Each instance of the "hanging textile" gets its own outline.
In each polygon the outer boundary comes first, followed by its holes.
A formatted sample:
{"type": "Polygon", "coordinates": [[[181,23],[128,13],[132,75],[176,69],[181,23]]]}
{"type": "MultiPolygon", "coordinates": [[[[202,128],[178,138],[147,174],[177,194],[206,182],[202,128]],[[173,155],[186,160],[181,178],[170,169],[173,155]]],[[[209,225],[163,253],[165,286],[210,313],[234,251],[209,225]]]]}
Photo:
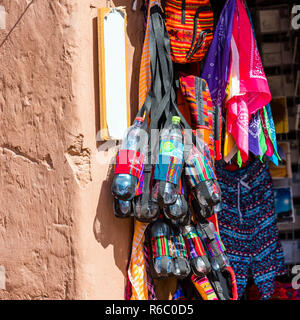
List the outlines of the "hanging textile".
{"type": "Polygon", "coordinates": [[[156,0],[149,0],[147,19],[147,23],[146,27],[144,40],[141,59],[139,79],[139,97],[138,108],[140,109],[143,105],[146,99],[148,93],[151,87],[151,72],[150,61],[151,63],[150,56],[150,23],[149,25],[150,17],[150,10],[153,6],[159,4],[160,6],[160,1],[156,0]]]}
{"type": "Polygon", "coordinates": [[[284,274],[286,270],[283,253],[279,237],[276,221],[272,180],[267,163],[262,163],[257,159],[247,166],[235,171],[229,171],[219,164],[216,164],[216,172],[222,192],[222,209],[219,214],[219,221],[221,238],[226,248],[230,263],[235,273],[239,298],[241,298],[246,288],[249,274],[251,274],[260,292],[261,299],[267,299],[273,294],[275,277],[284,274]]]}
{"type": "Polygon", "coordinates": [[[227,0],[227,1],[222,11],[214,33],[213,39],[206,57],[201,77],[206,80],[209,88],[212,100],[214,105],[219,107],[221,112],[222,105],[224,98],[229,75],[230,59],[230,43],[232,35],[232,30],[233,24],[232,24],[236,0],[227,0]]]}
{"type": "Polygon", "coordinates": [[[140,222],[136,220],[134,228],[134,234],[132,244],[132,250],[130,263],[128,271],[128,276],[132,286],[132,293],[131,300],[148,300],[147,274],[145,262],[144,251],[143,245],[144,246],[145,237],[144,233],[146,229],[148,224],[140,222]]]}
{"type": "Polygon", "coordinates": [[[272,141],[274,150],[274,154],[270,157],[269,157],[272,162],[277,166],[278,166],[278,161],[280,161],[281,160],[278,154],[277,145],[276,134],[275,127],[272,115],[271,107],[269,103],[265,108],[265,115],[268,120],[267,122],[268,124],[267,128],[269,133],[269,135],[272,141]]]}
{"type": "MultiPolygon", "coordinates": [[[[148,300],[147,272],[147,268],[144,253],[144,245],[145,237],[144,233],[148,224],[140,222],[136,220],[134,228],[134,235],[132,243],[132,250],[131,259],[128,271],[128,276],[132,289],[132,293],[131,300],[148,300]]],[[[143,106],[151,86],[151,71],[150,66],[151,62],[150,57],[150,9],[159,2],[156,0],[149,0],[147,18],[147,24],[145,30],[145,34],[140,68],[139,83],[139,109],[143,106]]]]}
{"type": "MultiPolygon", "coordinates": [[[[273,147],[274,151],[272,155],[267,157],[272,161],[277,167],[278,165],[278,160],[280,160],[280,158],[277,151],[277,142],[275,128],[272,115],[271,108],[270,104],[268,103],[264,108],[264,116],[267,129],[269,137],[271,140],[273,147]]],[[[255,155],[259,155],[262,160],[264,153],[258,154],[251,150],[254,144],[258,144],[259,147],[259,133],[258,135],[254,135],[255,129],[253,128],[254,122],[252,123],[253,116],[250,121],[249,129],[249,150],[255,154],[255,155]],[[251,138],[252,141],[250,141],[251,138]],[[250,130],[251,127],[251,132],[250,130]]],[[[245,2],[245,4],[251,25],[255,40],[256,42],[256,39],[254,31],[254,27],[249,8],[245,2]]],[[[255,118],[260,122],[260,120],[257,112],[254,116],[254,118],[255,118]]],[[[257,125],[261,130],[261,122],[257,125]]],[[[257,41],[256,44],[257,46],[257,41]]],[[[260,150],[261,152],[261,147],[260,150]]]]}
{"type": "Polygon", "coordinates": [[[191,279],[196,289],[199,293],[201,296],[203,300],[219,300],[214,290],[207,277],[199,277],[194,274],[191,277],[191,279]]]}
{"type": "Polygon", "coordinates": [[[259,140],[261,129],[261,124],[259,114],[258,112],[254,114],[251,117],[249,125],[249,141],[248,139],[249,145],[249,151],[251,151],[254,155],[259,156],[263,156],[262,150],[260,145],[259,140]]]}
{"type": "Polygon", "coordinates": [[[149,242],[146,241],[144,244],[144,253],[145,263],[147,275],[147,282],[148,296],[148,300],[157,300],[157,296],[155,290],[154,282],[151,276],[150,263],[151,255],[151,251],[149,242]]]}
{"type": "Polygon", "coordinates": [[[228,132],[232,135],[237,145],[240,152],[241,159],[244,163],[248,158],[249,147],[248,134],[249,120],[251,116],[270,102],[271,96],[266,77],[263,68],[250,21],[243,0],[237,0],[233,23],[233,27],[231,43],[233,82],[236,86],[232,97],[231,95],[226,103],[226,108],[228,112],[227,127],[228,132]]]}

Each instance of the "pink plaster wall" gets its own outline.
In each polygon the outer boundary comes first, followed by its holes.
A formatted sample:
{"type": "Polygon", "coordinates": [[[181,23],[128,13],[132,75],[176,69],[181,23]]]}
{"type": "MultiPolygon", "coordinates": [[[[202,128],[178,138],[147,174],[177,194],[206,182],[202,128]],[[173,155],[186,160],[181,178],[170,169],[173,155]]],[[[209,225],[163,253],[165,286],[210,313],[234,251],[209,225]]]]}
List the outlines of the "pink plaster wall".
{"type": "MultiPolygon", "coordinates": [[[[111,172],[108,164],[102,164],[97,148],[102,144],[97,141],[99,118],[96,7],[106,6],[106,1],[64,0],[36,0],[26,9],[30,1],[5,0],[0,3],[7,11],[7,30],[0,30],[0,42],[6,41],[0,46],[0,117],[1,121],[0,144],[0,272],[4,267],[6,278],[5,289],[0,289],[0,299],[123,299],[125,280],[125,270],[129,253],[132,228],[132,221],[115,219],[112,210],[112,198],[110,190],[111,172]],[[6,40],[9,31],[25,10],[25,14],[6,40]]],[[[116,6],[127,5],[128,21],[128,65],[130,89],[130,101],[134,116],[137,109],[138,73],[143,35],[142,14],[131,10],[132,0],[113,1],[116,6]]]]}

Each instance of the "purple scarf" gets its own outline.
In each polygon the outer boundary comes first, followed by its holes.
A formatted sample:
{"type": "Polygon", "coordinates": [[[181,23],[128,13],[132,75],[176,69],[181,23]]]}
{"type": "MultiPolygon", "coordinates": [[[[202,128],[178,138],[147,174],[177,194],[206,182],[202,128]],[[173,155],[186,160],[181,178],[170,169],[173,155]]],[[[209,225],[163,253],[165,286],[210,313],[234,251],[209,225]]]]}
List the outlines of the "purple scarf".
{"type": "Polygon", "coordinates": [[[258,156],[258,155],[262,156],[263,155],[262,152],[259,139],[261,127],[259,113],[257,112],[251,116],[251,119],[249,125],[249,133],[248,137],[249,145],[249,151],[251,151],[254,155],[258,156]]]}
{"type": "Polygon", "coordinates": [[[222,11],[217,25],[214,34],[213,40],[208,51],[202,73],[201,77],[205,79],[208,85],[212,99],[214,105],[219,107],[222,112],[222,104],[225,97],[225,92],[228,81],[230,66],[230,46],[232,34],[233,19],[235,8],[236,0],[227,0],[227,1],[222,11]]]}

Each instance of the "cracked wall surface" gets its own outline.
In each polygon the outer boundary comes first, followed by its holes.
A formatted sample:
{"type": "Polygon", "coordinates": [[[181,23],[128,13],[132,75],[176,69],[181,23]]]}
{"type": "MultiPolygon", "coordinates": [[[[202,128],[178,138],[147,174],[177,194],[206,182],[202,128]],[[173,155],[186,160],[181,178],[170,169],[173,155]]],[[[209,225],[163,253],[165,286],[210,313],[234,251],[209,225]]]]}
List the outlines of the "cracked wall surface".
{"type": "MultiPolygon", "coordinates": [[[[109,164],[102,164],[98,151],[97,132],[99,128],[99,106],[97,48],[96,7],[106,6],[106,1],[58,0],[44,0],[26,1],[4,0],[0,3],[7,11],[6,30],[0,30],[0,117],[1,121],[0,140],[0,262],[1,277],[0,299],[123,299],[125,271],[129,253],[132,225],[132,220],[119,220],[113,217],[110,187],[112,175],[109,164]],[[5,272],[5,288],[3,288],[3,276],[5,272]]],[[[143,32],[141,11],[131,12],[131,1],[114,1],[115,6],[126,5],[128,16],[128,61],[130,92],[130,100],[134,116],[136,111],[138,71],[143,32]]]]}

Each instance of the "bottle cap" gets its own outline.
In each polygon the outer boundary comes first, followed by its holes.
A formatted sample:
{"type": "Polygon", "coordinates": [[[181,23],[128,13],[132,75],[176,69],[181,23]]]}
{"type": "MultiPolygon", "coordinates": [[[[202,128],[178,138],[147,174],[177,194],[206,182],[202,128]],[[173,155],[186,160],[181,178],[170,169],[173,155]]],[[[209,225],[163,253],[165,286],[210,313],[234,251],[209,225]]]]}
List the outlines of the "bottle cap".
{"type": "Polygon", "coordinates": [[[143,122],[144,120],[144,118],[142,117],[136,117],[136,121],[138,121],[143,122]]]}
{"type": "Polygon", "coordinates": [[[181,119],[179,119],[181,118],[177,116],[173,116],[172,119],[172,123],[177,124],[179,124],[181,119]]]}

